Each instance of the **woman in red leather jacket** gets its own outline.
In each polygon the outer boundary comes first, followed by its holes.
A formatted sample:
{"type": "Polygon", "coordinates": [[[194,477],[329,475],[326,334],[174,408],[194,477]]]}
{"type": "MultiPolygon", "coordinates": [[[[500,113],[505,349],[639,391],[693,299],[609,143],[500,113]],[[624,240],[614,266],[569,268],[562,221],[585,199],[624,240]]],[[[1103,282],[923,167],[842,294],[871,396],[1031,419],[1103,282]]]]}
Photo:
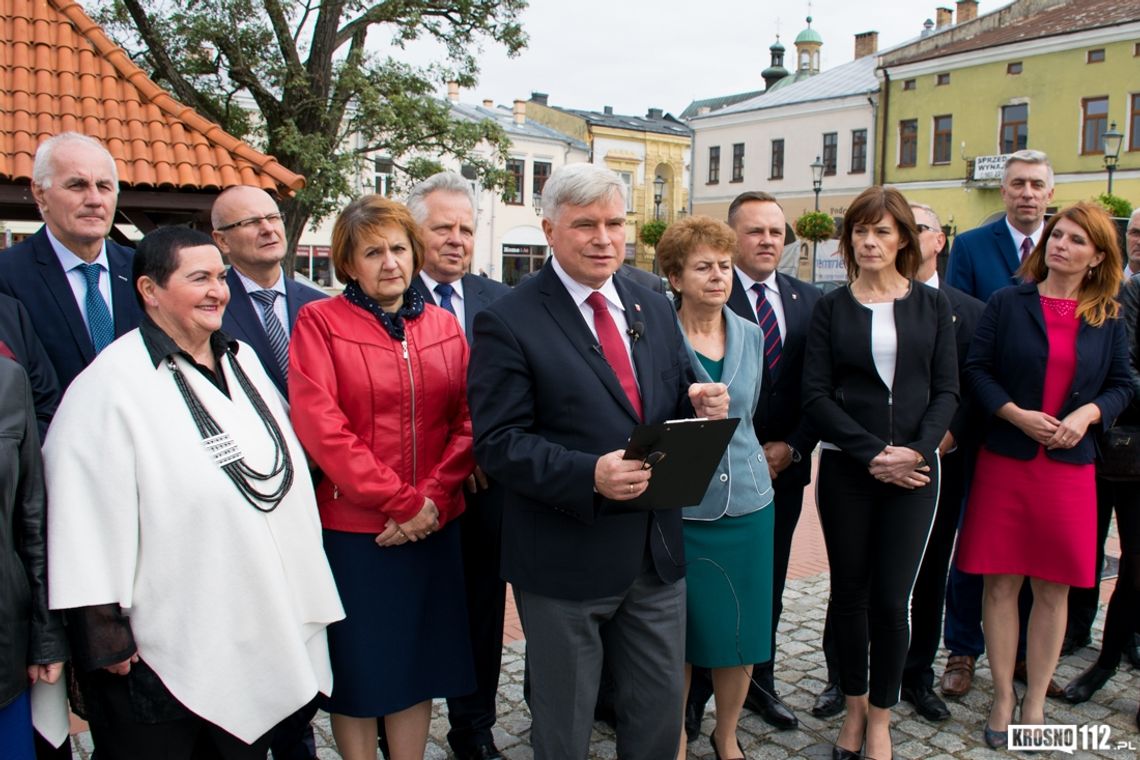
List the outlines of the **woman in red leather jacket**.
{"type": "Polygon", "coordinates": [[[454,317],[424,300],[409,284],[423,262],[423,248],[415,222],[403,205],[373,194],[354,201],[341,212],[334,226],[331,255],[337,277],[348,284],[342,296],[309,304],[300,312],[291,337],[289,383],[292,420],[300,440],[323,474],[317,493],[326,550],[347,616],[328,630],[335,685],[326,705],[339,751],[346,760],[376,757],[378,715],[383,717],[392,760],[424,757],[433,698],[460,696],[474,689],[458,530],[452,521],[464,510],[461,487],[474,468],[471,426],[466,399],[467,344],[454,317]]]}

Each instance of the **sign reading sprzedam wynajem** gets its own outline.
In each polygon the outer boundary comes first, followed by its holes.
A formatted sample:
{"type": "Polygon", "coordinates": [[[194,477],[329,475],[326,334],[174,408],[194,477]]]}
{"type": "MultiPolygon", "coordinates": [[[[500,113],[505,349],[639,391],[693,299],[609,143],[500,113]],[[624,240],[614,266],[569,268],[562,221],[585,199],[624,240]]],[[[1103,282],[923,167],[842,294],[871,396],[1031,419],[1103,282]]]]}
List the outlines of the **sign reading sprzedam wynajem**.
{"type": "Polygon", "coordinates": [[[974,159],[972,180],[1001,180],[1009,154],[1000,154],[1002,155],[978,156],[974,159]]]}

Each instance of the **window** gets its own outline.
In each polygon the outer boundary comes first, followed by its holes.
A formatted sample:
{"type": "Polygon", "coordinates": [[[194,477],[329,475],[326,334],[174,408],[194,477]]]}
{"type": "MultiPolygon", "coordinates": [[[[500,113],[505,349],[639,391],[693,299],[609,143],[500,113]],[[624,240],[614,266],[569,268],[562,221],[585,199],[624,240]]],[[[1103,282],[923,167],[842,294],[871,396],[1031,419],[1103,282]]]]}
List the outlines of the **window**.
{"type": "Polygon", "coordinates": [[[1007,65],[1007,75],[1020,75],[1023,70],[1023,66],[1022,62],[1012,62],[1007,65]]]}
{"type": "Polygon", "coordinates": [[[999,149],[1002,154],[1012,153],[1026,148],[1028,131],[1027,127],[1028,107],[1025,103],[1016,105],[1003,106],[1001,112],[1000,145],[999,149]]]}
{"type": "Polygon", "coordinates": [[[528,245],[513,245],[503,244],[502,249],[502,259],[503,281],[506,285],[515,286],[526,274],[539,270],[543,266],[546,256],[546,246],[528,245]]]}
{"type": "Polygon", "coordinates": [[[1134,44],[1134,54],[1133,52],[1134,57],[1140,57],[1140,42],[1138,42],[1134,44]]]}
{"type": "Polygon", "coordinates": [[[770,179],[782,179],[784,176],[784,150],[785,144],[784,139],[776,139],[771,141],[771,156],[770,179]]]}
{"type": "Polygon", "coordinates": [[[618,171],[617,173],[625,186],[626,190],[626,212],[631,213],[634,208],[633,173],[629,171],[618,171]]]}
{"type": "Polygon", "coordinates": [[[534,161],[533,166],[532,191],[532,195],[540,195],[552,171],[552,165],[550,162],[534,161]]]}
{"type": "Polygon", "coordinates": [[[916,165],[917,155],[917,119],[899,121],[899,152],[898,167],[912,167],[916,165]]]}
{"type": "Polygon", "coordinates": [[[731,182],[742,182],[744,169],[744,149],[745,147],[743,143],[733,144],[732,173],[731,182]]]}
{"type": "Polygon", "coordinates": [[[916,90],[916,80],[912,78],[903,81],[903,91],[916,90]]]}
{"type": "Polygon", "coordinates": [[[825,133],[823,136],[823,142],[822,161],[824,165],[824,174],[828,176],[835,175],[837,167],[837,149],[838,137],[837,133],[825,133]]]}
{"type": "Polygon", "coordinates": [[[851,173],[865,173],[866,169],[867,147],[867,129],[852,130],[851,173]]]}
{"type": "Polygon", "coordinates": [[[506,172],[512,176],[507,182],[504,198],[506,203],[513,205],[523,205],[524,178],[525,166],[524,160],[520,159],[508,159],[506,163],[506,172]]]}
{"type": "Polygon", "coordinates": [[[1136,151],[1140,150],[1140,94],[1134,94],[1131,96],[1130,137],[1130,151],[1136,151]]]}
{"type": "Polygon", "coordinates": [[[1099,48],[1097,49],[1091,49],[1087,51],[1087,64],[1105,62],[1105,48],[1099,48]]]}
{"type": "Polygon", "coordinates": [[[951,162],[952,150],[952,116],[946,115],[933,117],[933,145],[932,164],[947,164],[951,162]]]}
{"type": "Polygon", "coordinates": [[[1096,97],[1082,99],[1082,133],[1081,154],[1103,154],[1103,135],[1107,131],[1108,97],[1096,97]]]}
{"type": "Polygon", "coordinates": [[[709,151],[708,184],[715,184],[719,183],[720,169],[720,146],[710,146],[709,151]]]}
{"type": "Polygon", "coordinates": [[[394,164],[391,158],[382,157],[374,159],[374,192],[379,195],[390,197],[393,191],[393,178],[394,164]]]}
{"type": "Polygon", "coordinates": [[[936,78],[936,86],[942,86],[950,84],[950,73],[939,73],[936,78]]]}

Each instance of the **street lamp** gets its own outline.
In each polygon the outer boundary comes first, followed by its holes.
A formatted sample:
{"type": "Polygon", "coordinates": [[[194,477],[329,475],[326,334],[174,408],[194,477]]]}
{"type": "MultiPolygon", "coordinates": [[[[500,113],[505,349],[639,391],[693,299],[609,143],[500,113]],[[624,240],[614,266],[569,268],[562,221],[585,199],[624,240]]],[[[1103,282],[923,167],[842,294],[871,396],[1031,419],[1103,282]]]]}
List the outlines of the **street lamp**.
{"type": "MultiPolygon", "coordinates": [[[[819,212],[820,206],[820,195],[822,184],[822,180],[825,167],[818,154],[815,161],[809,165],[812,176],[812,183],[815,199],[815,211],[819,212]]],[[[816,282],[817,272],[817,250],[818,242],[813,239],[812,256],[812,283],[816,282]]]]}
{"type": "Polygon", "coordinates": [[[660,208],[663,198],[664,187],[666,183],[665,179],[658,174],[653,181],[654,189],[655,217],[656,221],[660,219],[660,208]]]}
{"type": "Polygon", "coordinates": [[[532,203],[534,212],[538,217],[542,217],[542,192],[534,192],[532,198],[532,203]]]}
{"type": "Polygon", "coordinates": [[[1103,161],[1108,174],[1108,194],[1112,195],[1113,181],[1113,175],[1117,165],[1124,136],[1121,132],[1117,131],[1117,126],[1115,120],[1110,124],[1110,129],[1103,134],[1102,141],[1104,155],[1103,161]]]}

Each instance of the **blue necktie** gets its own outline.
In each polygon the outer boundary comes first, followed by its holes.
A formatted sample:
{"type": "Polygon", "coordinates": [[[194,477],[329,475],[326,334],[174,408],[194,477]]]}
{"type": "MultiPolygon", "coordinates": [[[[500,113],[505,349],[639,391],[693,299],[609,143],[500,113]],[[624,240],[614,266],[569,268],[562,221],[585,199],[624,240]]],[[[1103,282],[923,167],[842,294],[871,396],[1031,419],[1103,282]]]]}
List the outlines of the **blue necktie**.
{"type": "Polygon", "coordinates": [[[289,350],[289,341],[288,336],[274,308],[274,303],[280,292],[274,290],[262,289],[249,292],[250,297],[258,302],[262,311],[265,331],[283,377],[287,380],[288,376],[289,350]]]}
{"type": "Polygon", "coordinates": [[[452,284],[439,283],[434,287],[434,291],[440,296],[440,307],[448,311],[454,315],[456,314],[452,301],[452,296],[455,292],[452,284]]]}
{"type": "Polygon", "coordinates": [[[756,310],[757,314],[757,321],[764,334],[765,355],[767,366],[771,375],[775,376],[782,351],[782,338],[775,313],[766,295],[767,288],[762,284],[756,283],[751,287],[757,294],[756,310]]]}
{"type": "Polygon", "coordinates": [[[99,282],[102,270],[101,265],[84,263],[78,266],[86,281],[85,309],[90,337],[96,354],[100,352],[114,340],[114,323],[107,304],[99,289],[99,282]]]}

